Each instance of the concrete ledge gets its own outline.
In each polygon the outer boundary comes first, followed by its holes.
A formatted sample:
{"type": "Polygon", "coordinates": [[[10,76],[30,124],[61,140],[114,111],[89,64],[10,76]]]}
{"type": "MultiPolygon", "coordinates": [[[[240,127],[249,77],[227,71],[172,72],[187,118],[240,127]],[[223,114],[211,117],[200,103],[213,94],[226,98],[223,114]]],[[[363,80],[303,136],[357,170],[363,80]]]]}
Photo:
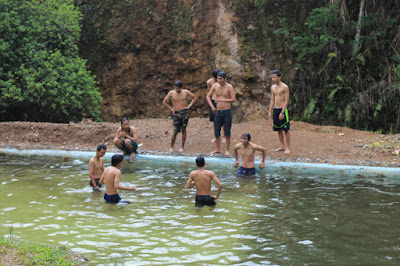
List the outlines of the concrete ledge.
{"type": "MultiPolygon", "coordinates": [[[[400,178],[400,168],[361,166],[348,165],[320,164],[293,162],[266,161],[265,169],[258,169],[258,161],[256,165],[258,173],[272,174],[275,173],[286,174],[316,175],[326,177],[339,177],[343,176],[358,177],[381,177],[400,178]]],[[[69,158],[89,159],[94,156],[95,152],[81,151],[51,150],[29,150],[7,149],[0,149],[0,155],[7,155],[28,157],[33,156],[43,156],[69,158]]],[[[174,165],[179,164],[183,166],[194,166],[195,161],[195,157],[177,156],[151,155],[147,155],[137,154],[134,162],[152,163],[150,165],[158,165],[165,164],[174,165]]],[[[209,168],[214,167],[229,169],[234,176],[235,170],[233,167],[234,159],[230,158],[210,157],[206,157],[206,162],[209,168]]],[[[115,153],[109,152],[104,156],[105,160],[110,160],[115,153]]],[[[130,157],[126,156],[126,160],[130,157]]]]}

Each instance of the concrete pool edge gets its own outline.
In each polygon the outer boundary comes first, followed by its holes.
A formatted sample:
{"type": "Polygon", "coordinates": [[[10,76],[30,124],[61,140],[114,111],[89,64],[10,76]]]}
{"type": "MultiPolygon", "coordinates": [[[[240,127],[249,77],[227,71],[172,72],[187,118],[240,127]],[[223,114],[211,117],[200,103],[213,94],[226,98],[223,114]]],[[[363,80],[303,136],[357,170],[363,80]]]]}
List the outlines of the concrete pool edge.
{"type": "MultiPolygon", "coordinates": [[[[280,172],[278,173],[286,172],[302,174],[313,174],[317,173],[327,175],[325,176],[334,175],[376,177],[400,177],[400,168],[396,167],[359,166],[355,165],[328,164],[324,163],[289,162],[282,161],[267,161],[264,169],[257,168],[258,173],[280,172]]],[[[8,148],[0,149],[0,154],[19,156],[42,156],[59,157],[83,159],[90,159],[95,153],[91,151],[78,151],[56,150],[22,149],[8,148]]],[[[159,155],[151,155],[137,154],[135,161],[151,162],[155,164],[166,163],[176,163],[188,165],[192,163],[194,167],[195,157],[159,155]]],[[[208,166],[215,166],[229,168],[234,170],[233,166],[234,159],[230,158],[210,157],[206,156],[206,162],[208,166]]],[[[109,152],[103,157],[109,161],[114,153],[109,152]]]]}

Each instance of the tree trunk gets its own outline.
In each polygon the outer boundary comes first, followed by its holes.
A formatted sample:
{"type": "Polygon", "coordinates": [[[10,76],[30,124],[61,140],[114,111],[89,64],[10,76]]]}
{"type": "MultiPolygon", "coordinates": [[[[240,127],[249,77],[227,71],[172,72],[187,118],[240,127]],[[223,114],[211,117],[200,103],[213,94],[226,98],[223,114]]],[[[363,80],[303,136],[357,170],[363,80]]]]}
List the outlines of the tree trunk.
{"type": "Polygon", "coordinates": [[[356,31],[355,42],[353,46],[353,51],[352,55],[355,56],[357,53],[359,49],[359,42],[361,33],[362,23],[362,17],[364,16],[364,12],[365,0],[361,0],[360,5],[360,9],[357,26],[356,27],[356,31]]]}

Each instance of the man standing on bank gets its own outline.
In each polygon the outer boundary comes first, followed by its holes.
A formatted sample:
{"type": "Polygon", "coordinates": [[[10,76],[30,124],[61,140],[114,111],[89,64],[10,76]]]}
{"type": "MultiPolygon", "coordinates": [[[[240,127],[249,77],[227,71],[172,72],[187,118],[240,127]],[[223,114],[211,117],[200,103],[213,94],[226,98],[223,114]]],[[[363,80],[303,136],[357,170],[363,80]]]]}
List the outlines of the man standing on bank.
{"type": "Polygon", "coordinates": [[[221,129],[224,125],[226,143],[225,156],[230,155],[229,150],[231,131],[232,116],[231,105],[232,103],[236,102],[236,97],[235,92],[232,85],[226,82],[226,74],[224,71],[220,71],[217,75],[217,79],[218,83],[215,83],[211,88],[207,95],[207,101],[212,110],[215,114],[214,122],[215,124],[214,129],[214,133],[216,140],[216,150],[213,151],[212,154],[221,153],[221,129]],[[211,100],[213,94],[218,107],[214,107],[214,106],[211,100]]]}
{"type": "MultiPolygon", "coordinates": [[[[216,69],[212,72],[212,76],[211,78],[207,80],[207,94],[211,89],[211,88],[214,84],[218,82],[217,80],[217,76],[220,71],[217,69],[216,69]]],[[[215,126],[214,122],[215,114],[211,108],[210,107],[210,112],[209,119],[213,124],[213,126],[215,126]]],[[[214,100],[215,100],[215,94],[211,96],[211,101],[216,108],[217,104],[214,100]]],[[[226,142],[225,137],[223,137],[221,142],[224,143],[226,142]]],[[[224,132],[224,128],[222,126],[222,135],[225,136],[224,132]]],[[[213,143],[216,141],[215,137],[210,141],[213,143]]]]}
{"type": "Polygon", "coordinates": [[[178,152],[184,152],[184,145],[187,137],[186,130],[189,118],[189,114],[188,110],[192,107],[197,98],[195,95],[188,90],[182,89],[183,85],[182,81],[179,80],[174,83],[174,89],[169,92],[163,101],[163,105],[167,107],[173,114],[173,123],[174,129],[173,133],[171,137],[171,145],[170,152],[174,152],[174,146],[176,139],[177,134],[182,131],[182,145],[178,152]],[[187,99],[188,97],[192,99],[189,105],[187,105],[187,99]],[[167,103],[171,99],[172,103],[172,107],[167,103]]]}
{"type": "Polygon", "coordinates": [[[269,110],[268,119],[271,119],[271,114],[273,110],[273,130],[278,132],[279,139],[280,143],[280,147],[273,151],[284,151],[284,154],[290,154],[290,123],[288,109],[287,109],[289,101],[289,87],[285,83],[281,82],[281,78],[282,74],[279,70],[273,70],[272,73],[272,83],[275,84],[271,86],[271,100],[269,110]],[[286,147],[284,140],[286,137],[286,147]]]}

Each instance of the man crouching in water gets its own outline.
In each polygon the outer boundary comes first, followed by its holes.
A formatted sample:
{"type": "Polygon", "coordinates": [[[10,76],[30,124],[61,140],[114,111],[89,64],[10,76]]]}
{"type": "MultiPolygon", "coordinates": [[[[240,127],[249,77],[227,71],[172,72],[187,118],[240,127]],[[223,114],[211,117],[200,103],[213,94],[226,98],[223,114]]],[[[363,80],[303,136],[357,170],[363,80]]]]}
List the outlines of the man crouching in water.
{"type": "Polygon", "coordinates": [[[249,141],[252,139],[249,133],[246,133],[241,136],[241,143],[236,144],[234,148],[235,154],[235,158],[234,167],[237,167],[239,164],[239,152],[242,157],[242,161],[241,166],[237,172],[237,176],[252,176],[256,174],[254,164],[255,152],[259,150],[262,154],[262,161],[259,166],[261,170],[265,166],[266,150],[265,148],[249,141]]]}
{"type": "Polygon", "coordinates": [[[106,168],[100,179],[99,184],[106,184],[106,191],[104,195],[104,199],[105,199],[107,203],[117,203],[121,201],[120,197],[117,189],[124,190],[136,190],[136,186],[131,188],[124,187],[119,185],[121,174],[120,168],[122,167],[123,163],[123,155],[117,154],[112,156],[111,163],[112,166],[106,168]]]}
{"type": "Polygon", "coordinates": [[[198,156],[196,159],[196,165],[198,168],[198,170],[192,171],[186,184],[185,188],[187,189],[196,186],[197,191],[196,194],[196,206],[201,207],[205,205],[210,206],[215,206],[215,200],[219,198],[222,190],[222,184],[216,176],[214,172],[204,169],[205,163],[204,157],[198,156]],[[218,188],[217,193],[215,197],[211,195],[211,179],[217,184],[218,188]]]}

